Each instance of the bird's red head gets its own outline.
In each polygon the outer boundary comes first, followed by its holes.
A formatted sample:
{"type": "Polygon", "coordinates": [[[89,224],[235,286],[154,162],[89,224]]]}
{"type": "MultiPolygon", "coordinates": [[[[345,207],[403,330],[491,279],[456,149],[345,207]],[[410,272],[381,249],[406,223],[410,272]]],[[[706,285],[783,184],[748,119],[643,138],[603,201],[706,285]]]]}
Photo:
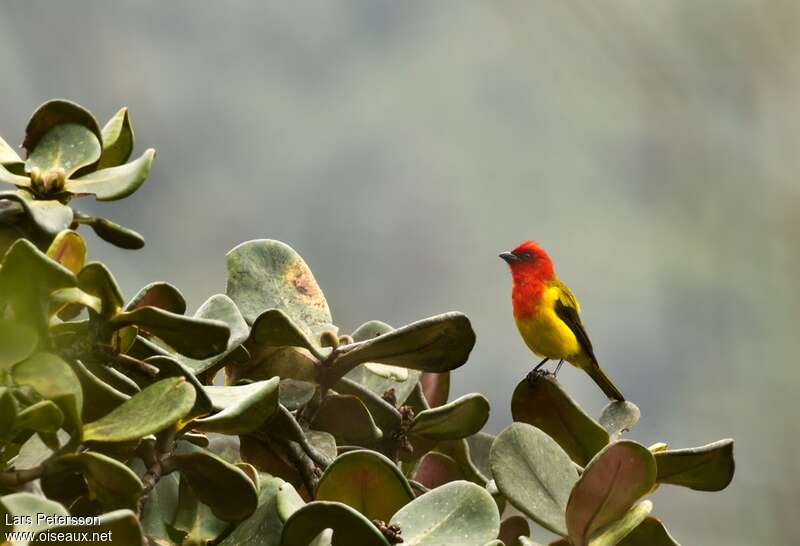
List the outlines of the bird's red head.
{"type": "Polygon", "coordinates": [[[510,252],[501,253],[500,258],[507,262],[511,270],[513,281],[512,297],[515,315],[519,318],[531,314],[538,303],[546,283],[555,277],[554,267],[548,254],[536,243],[530,240],[522,243],[510,252]]]}

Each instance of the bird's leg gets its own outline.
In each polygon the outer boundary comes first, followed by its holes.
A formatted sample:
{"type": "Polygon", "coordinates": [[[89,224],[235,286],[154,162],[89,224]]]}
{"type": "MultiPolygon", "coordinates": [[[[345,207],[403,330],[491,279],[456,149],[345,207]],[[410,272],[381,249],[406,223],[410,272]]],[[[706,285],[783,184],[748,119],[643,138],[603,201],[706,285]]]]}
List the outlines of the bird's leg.
{"type": "Polygon", "coordinates": [[[548,374],[547,370],[541,370],[542,366],[547,362],[548,362],[549,358],[544,358],[532,371],[528,373],[527,378],[528,384],[532,387],[539,375],[548,374]]]}
{"type": "Polygon", "coordinates": [[[558,364],[554,372],[554,376],[557,376],[563,364],[564,360],[562,359],[561,359],[558,364]]]}

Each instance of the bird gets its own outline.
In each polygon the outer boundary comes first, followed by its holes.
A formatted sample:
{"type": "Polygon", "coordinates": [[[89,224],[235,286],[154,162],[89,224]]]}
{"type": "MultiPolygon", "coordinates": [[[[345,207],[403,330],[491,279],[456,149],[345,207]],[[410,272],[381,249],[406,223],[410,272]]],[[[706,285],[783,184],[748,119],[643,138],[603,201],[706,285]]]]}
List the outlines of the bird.
{"type": "Polygon", "coordinates": [[[580,304],[572,292],[557,276],[551,258],[541,246],[528,239],[509,252],[503,252],[498,256],[509,265],[512,276],[512,303],[514,319],[520,334],[530,350],[543,359],[528,376],[529,381],[534,381],[536,374],[547,373],[541,369],[548,360],[559,360],[554,373],[556,376],[565,360],[586,372],[611,400],[625,401],[623,394],[602,370],[595,355],[592,344],[580,317],[580,304]]]}

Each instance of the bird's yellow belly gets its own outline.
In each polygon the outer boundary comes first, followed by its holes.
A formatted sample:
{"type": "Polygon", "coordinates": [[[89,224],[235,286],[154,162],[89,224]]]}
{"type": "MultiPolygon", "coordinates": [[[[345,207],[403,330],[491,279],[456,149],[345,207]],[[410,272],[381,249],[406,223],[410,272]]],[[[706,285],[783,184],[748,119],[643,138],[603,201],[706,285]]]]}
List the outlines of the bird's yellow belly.
{"type": "Polygon", "coordinates": [[[516,323],[521,335],[530,349],[540,357],[558,360],[574,360],[579,354],[581,349],[577,339],[568,326],[550,309],[544,309],[530,317],[523,319],[517,319],[516,323]]]}

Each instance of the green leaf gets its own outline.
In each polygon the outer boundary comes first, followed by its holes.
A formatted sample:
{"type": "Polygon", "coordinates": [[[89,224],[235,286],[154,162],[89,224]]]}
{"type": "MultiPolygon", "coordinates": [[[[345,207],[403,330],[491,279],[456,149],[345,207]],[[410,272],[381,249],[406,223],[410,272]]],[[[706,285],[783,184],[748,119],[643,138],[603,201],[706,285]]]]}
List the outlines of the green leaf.
{"type": "Polygon", "coordinates": [[[280,541],[283,522],[278,514],[277,505],[277,497],[281,487],[290,486],[282,479],[267,475],[262,475],[262,485],[258,499],[258,506],[255,512],[235,527],[231,533],[221,542],[219,546],[280,546],[280,541]]]}
{"type": "Polygon", "coordinates": [[[117,328],[130,325],[134,325],[157,337],[182,354],[191,358],[200,359],[211,357],[225,351],[228,343],[230,332],[227,325],[222,321],[183,316],[154,307],[142,307],[129,311],[124,311],[117,314],[110,320],[111,324],[117,328]]]}
{"type": "Polygon", "coordinates": [[[194,404],[196,395],[194,387],[181,377],[175,377],[162,380],[147,387],[100,419],[85,425],[83,432],[83,441],[118,442],[138,439],[150,434],[154,434],[175,423],[188,414],[194,404]]]}
{"type": "Polygon", "coordinates": [[[247,322],[252,324],[260,314],[269,309],[280,309],[309,335],[317,334],[326,329],[330,329],[332,320],[328,305],[311,271],[302,258],[290,246],[278,241],[262,239],[242,243],[230,251],[227,256],[228,271],[227,294],[238,306],[247,322]]]}
{"type": "Polygon", "coordinates": [[[495,436],[482,432],[479,432],[465,439],[469,447],[469,453],[470,459],[481,474],[489,479],[493,478],[489,459],[491,447],[495,439],[495,436]]]}
{"type": "Polygon", "coordinates": [[[260,314],[254,321],[249,338],[249,343],[259,347],[270,347],[293,346],[302,347],[314,353],[319,350],[318,346],[306,335],[301,326],[297,324],[281,309],[270,309],[260,314]]]}
{"type": "Polygon", "coordinates": [[[215,432],[227,434],[244,434],[255,431],[273,416],[278,409],[279,378],[275,377],[269,380],[256,382],[242,386],[210,386],[205,388],[212,401],[213,407],[219,411],[211,416],[195,420],[192,425],[192,429],[208,432],[215,432]]]}
{"type": "Polygon", "coordinates": [[[172,540],[166,544],[171,544],[179,543],[187,546],[192,545],[204,546],[212,544],[230,528],[230,523],[217,517],[209,506],[199,501],[185,476],[181,476],[179,483],[178,503],[170,530],[172,540]]]}
{"type": "Polygon", "coordinates": [[[167,461],[181,472],[182,477],[186,478],[193,491],[199,500],[211,508],[215,516],[225,521],[240,521],[251,515],[256,509],[258,502],[258,494],[253,483],[243,470],[206,451],[196,448],[188,453],[175,453],[167,461]]]}
{"type": "Polygon", "coordinates": [[[86,256],[86,244],[77,232],[70,230],[62,230],[55,238],[49,247],[46,254],[53,260],[57,262],[75,274],[81,270],[84,264],[86,256]]]}
{"type": "Polygon", "coordinates": [[[640,417],[641,413],[638,407],[633,403],[626,401],[611,401],[604,409],[600,417],[599,422],[612,438],[619,438],[623,432],[631,430],[638,421],[640,417]]]}
{"type": "Polygon", "coordinates": [[[578,474],[573,462],[560,446],[544,432],[530,425],[522,423],[514,423],[499,434],[492,445],[489,458],[493,477],[500,491],[514,507],[547,529],[563,536],[567,534],[565,512],[573,485],[578,481],[578,474]]]}
{"type": "Polygon", "coordinates": [[[17,364],[12,368],[11,375],[14,382],[18,385],[29,385],[44,399],[53,401],[62,411],[66,421],[72,429],[81,430],[81,412],[83,404],[83,398],[81,386],[78,378],[66,362],[56,355],[49,353],[39,352],[24,361],[17,364]]]}
{"type": "MultiPolygon", "coordinates": [[[[82,418],[85,423],[99,419],[130,398],[130,396],[120,391],[96,375],[85,365],[80,361],[72,360],[67,362],[80,381],[82,391],[86,399],[92,402],[83,405],[82,418]]],[[[104,367],[102,363],[97,365],[104,367]]]]}
{"type": "Polygon", "coordinates": [[[178,422],[178,426],[181,428],[188,422],[197,417],[208,415],[213,411],[211,399],[206,392],[204,386],[192,372],[191,370],[184,366],[172,357],[158,355],[146,359],[145,362],[158,368],[158,379],[163,379],[171,377],[182,377],[195,389],[195,401],[191,411],[178,422]]]}
{"type": "Polygon", "coordinates": [[[290,483],[284,482],[278,488],[276,499],[276,507],[278,515],[283,524],[297,511],[303,507],[306,503],[290,483]]]}
{"type": "MultiPolygon", "coordinates": [[[[172,546],[173,538],[168,527],[172,524],[179,503],[179,477],[176,472],[162,477],[149,493],[145,502],[140,520],[144,533],[154,546],[172,546]]],[[[144,472],[144,466],[140,463],[141,470],[136,469],[140,472],[144,472]]]]}
{"type": "Polygon", "coordinates": [[[732,439],[725,439],[701,447],[659,452],[654,455],[658,467],[657,482],[683,486],[702,491],[719,491],[727,487],[733,479],[735,468],[732,439]]]}
{"type": "MultiPolygon", "coordinates": [[[[45,516],[69,516],[69,511],[59,503],[28,492],[19,492],[0,497],[0,535],[4,537],[9,531],[26,532],[34,532],[47,527],[46,521],[40,521],[38,517],[32,517],[29,525],[25,519],[38,514],[45,516]],[[14,524],[8,524],[15,521],[20,523],[14,524]]],[[[24,546],[28,544],[27,539],[13,543],[17,546],[24,546]]]]}
{"type": "MultiPolygon", "coordinates": [[[[465,476],[465,479],[482,486],[486,486],[489,481],[488,474],[484,474],[476,465],[473,460],[470,445],[466,439],[455,440],[437,443],[435,451],[446,455],[451,458],[458,464],[465,476]]],[[[485,456],[488,458],[488,452],[485,456]]]]}
{"type": "Polygon", "coordinates": [[[97,499],[104,509],[111,509],[126,508],[135,509],[143,488],[142,483],[137,475],[129,468],[117,460],[97,452],[86,451],[81,453],[61,455],[47,465],[47,473],[71,472],[79,473],[83,476],[93,497],[97,499]]]}
{"type": "Polygon", "coordinates": [[[333,529],[333,535],[332,546],[390,546],[380,531],[366,518],[357,511],[342,503],[326,501],[316,501],[308,504],[293,514],[285,523],[282,534],[281,546],[308,546],[324,529],[333,529]]]}
{"type": "Polygon", "coordinates": [[[533,383],[524,378],[514,390],[511,403],[511,410],[514,421],[530,424],[542,430],[558,443],[577,464],[584,466],[609,442],[609,435],[601,426],[585,413],[561,387],[551,375],[537,377],[533,383]]]}
{"type": "Polygon", "coordinates": [[[310,401],[315,393],[316,387],[314,383],[304,381],[300,381],[292,379],[281,379],[279,386],[279,403],[291,411],[295,411],[310,401]]]}
{"type": "Polygon", "coordinates": [[[152,163],[155,157],[155,150],[151,148],[147,150],[136,160],[120,166],[108,168],[88,174],[80,178],[67,180],[65,184],[65,190],[76,195],[94,195],[98,201],[110,201],[122,199],[134,193],[144,182],[148,178],[152,163]]]}
{"type": "Polygon", "coordinates": [[[613,546],[619,543],[627,536],[648,516],[652,509],[652,502],[646,500],[638,503],[624,514],[621,518],[611,523],[597,532],[589,542],[589,546],[613,546]]]}
{"type": "Polygon", "coordinates": [[[54,127],[45,133],[37,143],[26,161],[26,171],[28,172],[37,167],[42,173],[62,169],[68,178],[80,169],[97,163],[101,154],[101,142],[91,130],[81,125],[74,123],[66,123],[54,127]]]}
{"type": "Polygon", "coordinates": [[[128,303],[125,307],[126,312],[139,308],[147,306],[159,308],[182,316],[186,311],[186,301],[180,290],[170,283],[164,282],[153,282],[142,288],[128,303]]]}
{"type": "Polygon", "coordinates": [[[375,452],[364,450],[357,450],[341,455],[328,466],[318,484],[315,499],[320,500],[341,502],[357,510],[370,520],[377,519],[387,522],[395,512],[414,499],[413,491],[399,469],[387,458],[375,452]]]}
{"type": "Polygon", "coordinates": [[[85,292],[100,299],[103,303],[103,309],[102,316],[106,318],[110,318],[117,314],[122,307],[124,302],[121,290],[113,275],[107,267],[100,262],[90,262],[84,266],[77,276],[79,287],[85,292]]]}
{"type": "Polygon", "coordinates": [[[672,537],[666,529],[661,521],[654,517],[649,516],[618,544],[621,546],[680,546],[676,540],[672,537]]]}
{"type": "Polygon", "coordinates": [[[0,372],[7,370],[13,365],[27,358],[32,354],[39,342],[38,336],[35,330],[24,324],[13,320],[0,320],[0,372]]]}
{"type": "Polygon", "coordinates": [[[102,142],[102,133],[96,120],[90,112],[74,102],[61,99],[46,101],[34,112],[26,127],[25,138],[22,145],[30,155],[39,144],[41,139],[52,129],[57,126],[70,123],[81,125],[91,131],[98,141],[102,142]]]}
{"type": "Polygon", "coordinates": [[[502,542],[505,546],[521,546],[521,542],[517,539],[521,536],[530,537],[530,528],[527,520],[521,516],[515,515],[506,518],[501,523],[499,537],[502,542]]]}
{"type": "Polygon", "coordinates": [[[422,411],[415,416],[409,432],[410,435],[433,441],[461,439],[480,431],[488,419],[490,410],[488,399],[479,394],[473,393],[461,397],[449,403],[439,407],[422,411]]]}
{"type": "Polygon", "coordinates": [[[181,355],[177,356],[178,360],[193,371],[197,375],[204,373],[213,373],[223,365],[226,358],[236,351],[247,338],[250,330],[239,310],[230,298],[221,294],[215,294],[203,303],[193,316],[197,320],[211,320],[226,324],[229,330],[229,335],[225,349],[218,354],[202,359],[196,359],[181,355]]]}
{"type": "Polygon", "coordinates": [[[12,165],[19,164],[23,163],[23,161],[12,147],[8,145],[6,141],[0,137],[0,165],[12,165]]]}
{"type": "Polygon", "coordinates": [[[145,240],[140,234],[133,230],[120,225],[107,219],[103,218],[90,217],[82,216],[81,222],[89,225],[98,237],[120,248],[133,250],[142,248],[145,244],[145,240]]]}
{"type": "Polygon", "coordinates": [[[49,400],[43,400],[27,407],[17,413],[15,424],[15,428],[19,430],[30,430],[38,432],[57,432],[62,425],[64,420],[64,414],[56,404],[49,400]]]}
{"type": "Polygon", "coordinates": [[[3,192],[2,197],[4,201],[16,202],[22,209],[22,217],[14,220],[15,226],[21,230],[38,245],[46,247],[58,233],[70,227],[74,217],[73,209],[56,200],[34,200],[31,195],[24,191],[14,192],[3,192]]]}
{"type": "Polygon", "coordinates": [[[356,343],[352,348],[337,359],[334,364],[337,373],[343,375],[359,364],[371,362],[400,366],[427,372],[445,372],[458,367],[465,363],[475,343],[475,335],[467,317],[460,313],[453,312],[436,316],[413,323],[367,341],[356,343]]]}
{"type": "Polygon", "coordinates": [[[467,481],[456,481],[444,485],[424,494],[405,506],[392,517],[391,522],[401,528],[404,546],[436,546],[444,544],[459,544],[459,546],[481,546],[497,537],[500,529],[500,520],[497,508],[491,496],[485,489],[467,481]]]}
{"type": "MultiPolygon", "coordinates": [[[[16,428],[16,420],[18,409],[18,405],[11,391],[8,387],[0,386],[0,447],[9,438],[16,428]]],[[[0,458],[0,468],[4,468],[4,459],[0,458]]]]}
{"type": "Polygon", "coordinates": [[[103,146],[102,155],[98,165],[98,169],[118,166],[124,164],[129,158],[133,149],[135,140],[133,131],[127,107],[122,107],[106,124],[102,130],[102,138],[103,146]]]}
{"type": "Polygon", "coordinates": [[[649,450],[637,443],[625,439],[609,445],[599,453],[587,466],[572,491],[566,510],[566,522],[570,538],[576,545],[583,545],[601,528],[621,518],[637,500],[649,492],[655,484],[656,472],[656,462],[649,450]]]}
{"type": "Polygon", "coordinates": [[[112,539],[114,543],[136,546],[143,543],[144,538],[140,524],[136,516],[131,510],[124,509],[107,513],[99,516],[99,524],[65,525],[52,527],[40,532],[33,542],[46,546],[64,545],[63,541],[57,539],[59,533],[69,533],[73,536],[82,536],[82,533],[88,533],[88,537],[98,537],[98,539],[76,542],[75,544],[90,546],[106,546],[112,539]],[[45,537],[57,537],[52,540],[45,537]]]}
{"type": "Polygon", "coordinates": [[[7,252],[0,268],[0,304],[9,303],[14,311],[16,319],[36,329],[41,338],[48,334],[48,296],[52,291],[76,285],[75,276],[67,269],[50,259],[30,242],[24,239],[18,239],[7,252]]]}
{"type": "Polygon", "coordinates": [[[401,422],[401,415],[395,407],[387,402],[379,395],[359,384],[345,377],[341,379],[336,384],[335,389],[338,394],[356,396],[365,405],[376,424],[383,431],[394,431],[399,429],[401,422]]]}
{"type": "Polygon", "coordinates": [[[363,402],[354,396],[346,395],[329,394],[324,400],[321,407],[312,423],[312,428],[330,433],[338,440],[346,443],[375,441],[382,437],[382,432],[376,425],[363,402]]]}
{"type": "Polygon", "coordinates": [[[29,176],[21,176],[10,171],[0,162],[0,182],[12,184],[21,189],[26,188],[30,188],[32,184],[31,180],[29,176]]]}
{"type": "Polygon", "coordinates": [[[59,310],[58,316],[62,317],[72,309],[68,306],[79,306],[76,312],[70,314],[71,317],[77,315],[82,307],[90,309],[99,314],[102,313],[103,306],[101,299],[91,295],[76,287],[70,287],[53,291],[50,296],[50,299],[54,309],[59,310]]]}

